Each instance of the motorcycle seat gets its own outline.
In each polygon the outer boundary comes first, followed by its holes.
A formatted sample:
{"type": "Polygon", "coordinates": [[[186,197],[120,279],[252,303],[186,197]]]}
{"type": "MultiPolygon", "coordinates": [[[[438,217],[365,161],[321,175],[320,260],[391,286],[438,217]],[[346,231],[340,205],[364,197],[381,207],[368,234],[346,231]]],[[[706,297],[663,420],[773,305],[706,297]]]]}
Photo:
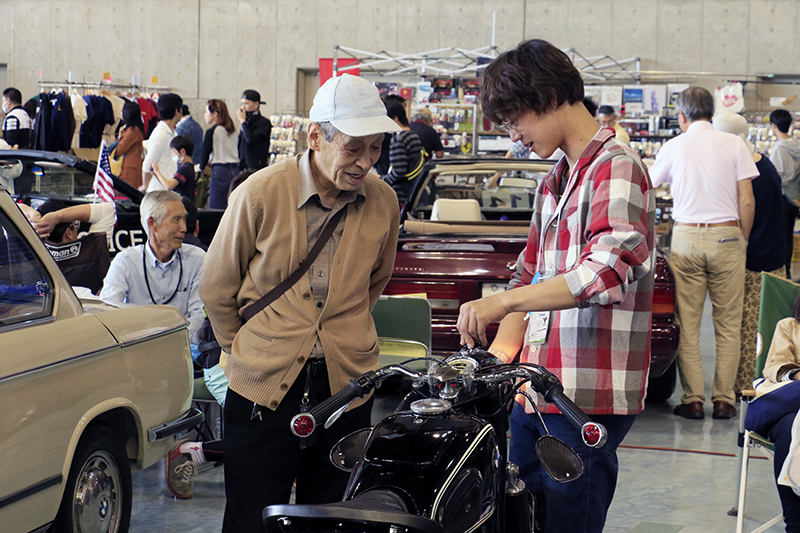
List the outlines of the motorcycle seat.
{"type": "Polygon", "coordinates": [[[409,513],[405,503],[400,496],[389,490],[377,489],[360,494],[352,500],[327,504],[315,505],[272,505],[263,510],[263,519],[268,531],[270,531],[269,523],[274,522],[281,518],[286,518],[300,522],[307,521],[329,521],[342,522],[350,521],[360,523],[391,525],[402,527],[413,533],[444,533],[444,528],[438,523],[430,519],[409,513]]]}

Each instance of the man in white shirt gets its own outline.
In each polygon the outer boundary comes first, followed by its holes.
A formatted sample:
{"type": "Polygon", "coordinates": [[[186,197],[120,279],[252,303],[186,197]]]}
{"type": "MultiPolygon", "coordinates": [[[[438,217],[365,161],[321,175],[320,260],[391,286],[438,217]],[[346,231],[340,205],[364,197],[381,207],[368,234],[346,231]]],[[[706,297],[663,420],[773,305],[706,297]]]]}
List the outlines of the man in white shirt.
{"type": "Polygon", "coordinates": [[[147,193],[139,206],[142,225],[149,237],[146,243],[125,249],[116,255],[106,276],[100,296],[103,301],[114,303],[127,303],[137,305],[171,305],[183,313],[189,321],[189,339],[192,344],[198,344],[197,333],[203,321],[202,303],[199,297],[199,284],[205,252],[196,246],[181,247],[186,230],[186,212],[179,193],[164,190],[147,193]]]}
{"type": "MultiPolygon", "coordinates": [[[[784,109],[776,109],[770,115],[770,127],[777,140],[770,154],[770,160],[778,172],[784,187],[797,173],[800,168],[800,141],[792,137],[791,130],[793,119],[791,113],[784,109]]],[[[793,253],[793,243],[795,221],[799,212],[798,207],[786,197],[784,202],[785,220],[785,261],[787,278],[791,277],[791,260],[793,253]]]]}
{"type": "Polygon", "coordinates": [[[654,187],[670,182],[673,199],[672,217],[675,221],[671,250],[671,264],[676,281],[677,315],[681,330],[678,360],[680,377],[684,392],[681,404],[674,409],[676,415],[692,419],[704,419],[704,378],[699,341],[704,302],[708,291],[712,303],[716,341],[716,366],[712,392],[713,418],[729,419],[736,415],[734,385],[740,354],[740,332],[744,290],[746,247],[754,217],[755,203],[751,181],[760,174],[741,137],[715,130],[710,122],[714,112],[714,99],[706,89],[691,87],[680,93],[676,101],[677,117],[683,134],[664,145],[649,172],[654,187]]]}
{"type": "Polygon", "coordinates": [[[630,144],[630,138],[628,134],[617,122],[617,116],[613,107],[609,105],[603,105],[598,109],[597,120],[600,126],[614,129],[615,133],[615,138],[627,146],[630,144]]]}
{"type": "Polygon", "coordinates": [[[167,93],[160,96],[157,105],[158,110],[161,120],[154,129],[147,143],[147,150],[143,164],[143,179],[142,192],[148,192],[165,189],[158,179],[154,179],[151,170],[153,162],[157,163],[162,173],[166,176],[173,176],[177,170],[177,162],[173,160],[170,145],[171,140],[176,136],[175,129],[182,116],[181,110],[183,103],[182,98],[174,93],[167,93]]]}

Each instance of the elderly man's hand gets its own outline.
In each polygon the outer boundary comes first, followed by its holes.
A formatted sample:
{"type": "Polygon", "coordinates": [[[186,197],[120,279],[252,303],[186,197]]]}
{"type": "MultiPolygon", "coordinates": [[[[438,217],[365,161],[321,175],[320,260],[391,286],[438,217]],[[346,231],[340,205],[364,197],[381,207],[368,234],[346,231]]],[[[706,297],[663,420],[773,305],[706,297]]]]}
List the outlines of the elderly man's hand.
{"type": "Polygon", "coordinates": [[[464,303],[460,308],[460,312],[457,322],[457,328],[461,336],[461,344],[467,344],[470,348],[474,347],[476,341],[480,341],[484,347],[488,345],[486,334],[486,327],[490,324],[499,322],[509,313],[502,304],[499,298],[503,294],[499,294],[464,303]]]}

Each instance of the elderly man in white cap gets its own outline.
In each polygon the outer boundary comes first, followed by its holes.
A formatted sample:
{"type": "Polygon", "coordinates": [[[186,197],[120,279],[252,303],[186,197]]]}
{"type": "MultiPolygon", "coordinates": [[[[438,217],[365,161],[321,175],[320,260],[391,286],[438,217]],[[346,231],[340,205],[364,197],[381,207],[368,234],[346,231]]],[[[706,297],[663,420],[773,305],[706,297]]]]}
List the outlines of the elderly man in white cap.
{"type": "Polygon", "coordinates": [[[783,198],[780,175],[770,159],[756,152],[754,146],[747,138],[748,124],[745,118],[735,113],[724,112],[714,116],[712,122],[715,130],[735,134],[743,139],[756,165],[759,176],[751,180],[755,205],[755,213],[746,252],[746,259],[744,293],[741,328],[741,354],[734,389],[738,396],[743,390],[752,388],[752,383],[755,376],[757,329],[760,304],[761,282],[761,272],[767,272],[780,277],[784,277],[785,242],[784,235],[778,230],[784,222],[783,198]]]}
{"type": "Polygon", "coordinates": [[[316,93],[310,115],[307,152],[256,172],[234,192],[207,255],[200,293],[223,353],[222,362],[230,384],[225,405],[225,481],[227,501],[222,532],[262,531],[261,512],[265,506],[288,502],[295,481],[297,503],[322,503],[340,500],[349,476],[332,466],[328,458],[330,448],[343,436],[370,424],[371,401],[357,400],[333,427],[315,433],[316,441],[304,442],[290,433],[290,421],[297,413],[343,389],[351,379],[378,367],[378,341],[370,312],[393,271],[399,222],[398,202],[394,190],[369,171],[380,155],[383,133],[401,130],[388,116],[374,84],[348,74],[328,80],[316,93]],[[284,281],[303,264],[317,241],[325,242],[318,256],[310,261],[310,268],[294,284],[284,281]],[[249,308],[275,287],[280,295],[243,324],[249,308]],[[323,229],[330,223],[335,229],[328,240],[323,229]]]}

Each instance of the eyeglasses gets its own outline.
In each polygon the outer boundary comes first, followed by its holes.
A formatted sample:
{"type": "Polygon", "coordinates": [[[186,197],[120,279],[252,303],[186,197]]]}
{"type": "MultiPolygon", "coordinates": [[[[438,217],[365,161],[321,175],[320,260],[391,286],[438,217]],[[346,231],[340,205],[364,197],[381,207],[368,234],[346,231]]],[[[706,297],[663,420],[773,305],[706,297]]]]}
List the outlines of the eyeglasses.
{"type": "Polygon", "coordinates": [[[81,223],[80,221],[74,221],[74,222],[70,224],[70,228],[77,232],[79,231],[81,223]]]}
{"type": "Polygon", "coordinates": [[[499,124],[498,128],[502,131],[508,133],[516,132],[519,133],[515,125],[516,120],[510,121],[506,120],[499,124]]]}

